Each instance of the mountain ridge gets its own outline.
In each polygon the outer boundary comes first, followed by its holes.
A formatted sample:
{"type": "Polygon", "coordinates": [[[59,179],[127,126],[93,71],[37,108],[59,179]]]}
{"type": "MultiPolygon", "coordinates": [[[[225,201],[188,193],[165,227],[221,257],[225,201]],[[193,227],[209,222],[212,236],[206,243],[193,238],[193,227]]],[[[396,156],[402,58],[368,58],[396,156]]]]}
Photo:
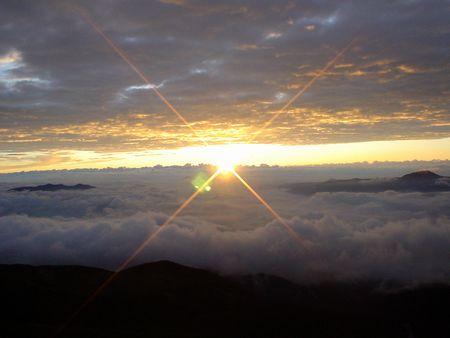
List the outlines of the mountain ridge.
{"type": "MultiPolygon", "coordinates": [[[[379,289],[379,284],[370,282],[347,283],[333,282],[322,284],[300,285],[279,277],[261,274],[238,276],[223,276],[207,270],[189,267],[169,261],[159,261],[131,267],[120,272],[112,282],[87,306],[64,332],[63,337],[93,336],[98,337],[228,337],[232,336],[251,337],[295,337],[301,332],[303,337],[361,337],[370,332],[372,337],[407,337],[410,330],[415,337],[446,337],[450,331],[444,310],[450,303],[450,285],[439,284],[402,289],[392,292],[385,292],[379,289]]],[[[47,337],[53,334],[99,286],[112,272],[107,270],[77,266],[60,266],[0,265],[0,284],[2,337],[47,337]]]]}

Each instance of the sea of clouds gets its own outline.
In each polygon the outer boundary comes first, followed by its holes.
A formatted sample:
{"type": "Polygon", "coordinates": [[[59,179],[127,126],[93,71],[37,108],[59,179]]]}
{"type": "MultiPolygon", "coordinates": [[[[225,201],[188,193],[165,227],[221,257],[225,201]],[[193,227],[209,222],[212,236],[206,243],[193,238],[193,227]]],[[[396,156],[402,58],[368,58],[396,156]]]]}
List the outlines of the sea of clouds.
{"type": "MultiPolygon", "coordinates": [[[[330,170],[323,167],[308,171],[304,168],[266,168],[242,169],[242,173],[285,219],[303,241],[303,247],[244,189],[229,178],[220,178],[208,193],[204,193],[171,224],[163,229],[131,264],[167,259],[183,264],[210,269],[227,274],[256,273],[262,272],[286,277],[296,281],[380,279],[412,283],[448,281],[450,276],[450,193],[401,193],[390,191],[379,193],[319,193],[309,196],[293,195],[282,187],[291,182],[350,177],[355,177],[355,167],[335,168],[334,175],[330,175],[330,170]]],[[[203,169],[194,167],[185,169],[164,169],[152,170],[65,172],[7,175],[0,179],[0,263],[51,264],[78,264],[115,269],[150,235],[154,232],[193,190],[190,181],[203,169]],[[86,183],[96,185],[95,189],[84,191],[31,192],[10,192],[9,188],[26,184],[49,183],[86,183]]],[[[392,166],[391,172],[371,166],[361,169],[359,177],[394,176],[403,169],[392,166]]],[[[449,166],[439,167],[441,175],[450,172],[449,166]]]]}

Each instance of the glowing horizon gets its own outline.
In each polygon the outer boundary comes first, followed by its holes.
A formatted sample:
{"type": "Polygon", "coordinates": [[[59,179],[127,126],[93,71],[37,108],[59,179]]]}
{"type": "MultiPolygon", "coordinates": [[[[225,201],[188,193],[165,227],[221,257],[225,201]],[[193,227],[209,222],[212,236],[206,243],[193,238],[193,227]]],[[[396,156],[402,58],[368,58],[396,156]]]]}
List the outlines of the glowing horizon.
{"type": "Polygon", "coordinates": [[[24,171],[60,169],[73,169],[90,168],[97,169],[109,167],[125,167],[134,168],[161,165],[165,166],[190,164],[194,165],[203,164],[219,165],[231,162],[233,166],[266,164],[271,165],[290,166],[336,164],[346,164],[362,162],[388,162],[446,160],[450,160],[450,138],[418,140],[375,141],[347,143],[304,145],[250,144],[233,144],[202,146],[185,147],[169,149],[128,152],[109,152],[77,151],[35,152],[25,153],[15,159],[16,165],[9,165],[8,156],[0,156],[0,173],[6,173],[24,171]]]}

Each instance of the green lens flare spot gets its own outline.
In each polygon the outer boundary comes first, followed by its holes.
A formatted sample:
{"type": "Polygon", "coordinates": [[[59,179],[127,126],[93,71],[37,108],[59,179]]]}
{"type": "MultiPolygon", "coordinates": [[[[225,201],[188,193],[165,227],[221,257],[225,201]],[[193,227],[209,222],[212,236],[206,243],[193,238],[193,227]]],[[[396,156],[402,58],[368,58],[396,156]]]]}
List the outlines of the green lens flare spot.
{"type": "Polygon", "coordinates": [[[192,186],[197,190],[198,190],[203,187],[203,189],[203,191],[209,192],[212,188],[208,185],[204,187],[205,182],[208,180],[208,176],[205,173],[201,172],[200,173],[195,176],[195,177],[191,182],[192,186]]]}

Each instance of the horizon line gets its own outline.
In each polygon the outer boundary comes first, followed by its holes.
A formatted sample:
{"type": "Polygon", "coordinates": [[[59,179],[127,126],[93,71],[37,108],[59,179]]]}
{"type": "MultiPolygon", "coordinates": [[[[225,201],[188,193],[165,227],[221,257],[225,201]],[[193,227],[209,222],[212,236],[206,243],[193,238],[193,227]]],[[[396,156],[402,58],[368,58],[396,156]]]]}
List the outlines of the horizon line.
{"type": "MultiPolygon", "coordinates": [[[[111,167],[109,166],[98,168],[93,167],[77,168],[45,169],[46,170],[30,170],[6,172],[0,172],[0,176],[23,174],[53,173],[60,172],[85,172],[90,171],[94,172],[109,171],[117,171],[122,170],[126,171],[141,170],[176,169],[186,169],[212,167],[213,169],[216,165],[209,163],[186,163],[184,164],[180,164],[166,165],[158,164],[151,166],[141,166],[137,167],[129,166],[123,166],[111,167]]],[[[422,164],[437,164],[435,163],[443,164],[447,162],[450,164],[450,158],[445,159],[421,160],[417,159],[401,161],[388,161],[390,160],[381,161],[377,160],[371,161],[341,162],[318,163],[304,164],[289,164],[285,165],[277,164],[268,164],[264,163],[256,164],[248,164],[236,165],[235,168],[256,169],[269,169],[274,168],[278,169],[289,168],[324,167],[331,166],[339,166],[343,167],[348,166],[369,165],[367,166],[387,164],[411,164],[415,163],[422,164]]]]}

